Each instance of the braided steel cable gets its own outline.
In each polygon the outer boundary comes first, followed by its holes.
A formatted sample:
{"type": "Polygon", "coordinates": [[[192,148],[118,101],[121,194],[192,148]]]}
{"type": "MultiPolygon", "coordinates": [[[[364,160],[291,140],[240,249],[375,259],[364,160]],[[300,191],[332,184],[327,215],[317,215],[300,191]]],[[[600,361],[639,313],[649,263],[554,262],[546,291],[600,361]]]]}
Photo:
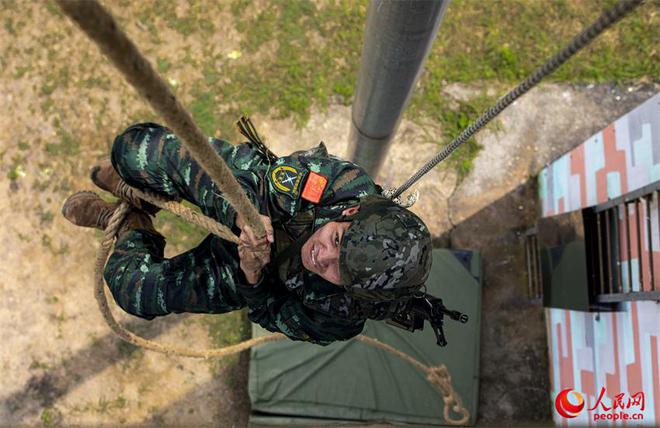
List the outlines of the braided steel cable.
{"type": "Polygon", "coordinates": [[[572,39],[570,43],[544,64],[538,68],[514,89],[498,100],[496,104],[485,112],[475,121],[462,131],[463,132],[433,158],[424,165],[392,194],[391,199],[399,196],[460,146],[467,141],[507,107],[517,99],[539,83],[542,79],[554,71],[604,31],[640,5],[645,0],[621,0],[618,4],[602,14],[594,23],[572,39]]]}

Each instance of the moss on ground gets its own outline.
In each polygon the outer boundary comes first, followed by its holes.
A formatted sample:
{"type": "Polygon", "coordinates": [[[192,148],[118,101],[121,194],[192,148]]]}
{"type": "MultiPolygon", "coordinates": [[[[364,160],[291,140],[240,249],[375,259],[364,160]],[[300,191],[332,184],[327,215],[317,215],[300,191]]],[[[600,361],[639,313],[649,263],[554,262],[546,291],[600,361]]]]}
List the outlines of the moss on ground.
{"type": "MultiPolygon", "coordinates": [[[[250,325],[247,316],[246,309],[239,311],[235,311],[224,314],[205,315],[200,317],[200,321],[207,330],[213,347],[218,348],[231,345],[249,339],[250,335],[250,325]]],[[[210,360],[212,370],[217,374],[224,368],[238,363],[238,355],[234,355],[229,357],[218,360],[210,360]]],[[[227,372],[232,374],[232,371],[227,372]]]]}
{"type": "MultiPolygon", "coordinates": [[[[154,222],[154,226],[166,236],[168,241],[168,245],[174,245],[177,251],[183,251],[194,247],[200,243],[208,234],[205,230],[184,220],[168,211],[160,211],[157,215],[154,222]]],[[[186,202],[183,203],[190,208],[196,209],[186,202]]]]}

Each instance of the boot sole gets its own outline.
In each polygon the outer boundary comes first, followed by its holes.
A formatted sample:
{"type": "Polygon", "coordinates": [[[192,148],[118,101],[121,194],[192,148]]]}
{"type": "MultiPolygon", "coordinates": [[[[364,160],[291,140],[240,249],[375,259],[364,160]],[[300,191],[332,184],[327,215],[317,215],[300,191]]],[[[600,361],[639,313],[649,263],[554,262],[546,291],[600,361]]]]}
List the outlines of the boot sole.
{"type": "Polygon", "coordinates": [[[100,165],[94,165],[90,171],[90,178],[93,183],[94,184],[98,187],[103,190],[114,194],[113,191],[115,189],[111,189],[98,179],[97,175],[100,170],[101,170],[102,166],[100,165]]]}

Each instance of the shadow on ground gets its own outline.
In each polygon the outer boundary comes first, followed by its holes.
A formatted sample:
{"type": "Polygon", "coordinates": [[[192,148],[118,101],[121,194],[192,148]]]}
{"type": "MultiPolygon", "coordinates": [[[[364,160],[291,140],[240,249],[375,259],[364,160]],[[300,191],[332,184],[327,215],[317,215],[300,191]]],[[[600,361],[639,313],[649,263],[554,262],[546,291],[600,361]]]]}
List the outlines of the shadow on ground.
{"type": "MultiPolygon", "coordinates": [[[[20,389],[0,399],[1,405],[19,421],[18,414],[32,414],[41,412],[41,408],[49,408],[68,393],[87,380],[97,375],[105,369],[130,358],[137,352],[142,352],[139,348],[123,341],[110,332],[95,341],[58,365],[42,369],[31,376],[20,389]]],[[[130,331],[134,332],[147,339],[154,339],[183,322],[186,317],[162,318],[156,322],[146,324],[141,321],[129,322],[125,327],[130,331]]]]}
{"type": "Polygon", "coordinates": [[[483,281],[480,374],[480,387],[478,425],[507,421],[517,421],[541,422],[550,420],[550,402],[546,335],[543,308],[527,298],[527,282],[524,252],[524,232],[535,224],[538,215],[536,181],[532,178],[512,190],[506,195],[434,239],[434,245],[458,249],[470,249],[479,251],[482,256],[483,281]]]}
{"type": "Polygon", "coordinates": [[[250,402],[248,394],[249,351],[244,351],[239,355],[238,362],[229,366],[217,375],[213,380],[200,385],[191,392],[165,407],[161,408],[148,419],[144,421],[146,426],[164,426],[166,421],[180,421],[190,410],[190,401],[209,400],[209,397],[213,397],[241,410],[235,412],[233,416],[228,416],[217,412],[207,426],[220,427],[243,427],[248,426],[248,420],[250,412],[250,402]],[[225,390],[223,394],[219,395],[221,385],[219,379],[225,378],[225,382],[233,387],[225,390]]]}

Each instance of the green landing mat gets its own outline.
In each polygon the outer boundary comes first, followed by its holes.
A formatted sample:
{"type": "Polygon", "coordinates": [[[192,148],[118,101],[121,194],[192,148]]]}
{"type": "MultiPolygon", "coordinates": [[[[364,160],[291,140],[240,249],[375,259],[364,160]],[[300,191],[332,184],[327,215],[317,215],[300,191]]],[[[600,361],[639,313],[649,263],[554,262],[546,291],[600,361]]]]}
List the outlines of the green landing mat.
{"type": "MultiPolygon", "coordinates": [[[[427,381],[422,373],[407,363],[390,354],[356,341],[338,342],[325,347],[300,342],[284,341],[267,344],[252,350],[249,374],[249,393],[252,405],[250,426],[335,425],[350,425],[354,423],[374,423],[444,425],[443,404],[439,392],[427,381]]],[[[471,415],[470,425],[474,425],[478,398],[480,318],[481,300],[481,261],[478,253],[435,249],[433,253],[433,266],[427,285],[429,293],[442,298],[447,307],[468,314],[470,321],[465,325],[445,318],[445,332],[448,344],[444,349],[436,345],[435,337],[427,321],[423,331],[411,333],[378,321],[367,321],[364,333],[407,353],[427,365],[433,366],[442,363],[448,367],[454,385],[471,415]]],[[[253,336],[259,336],[268,332],[253,324],[253,336]]]]}

